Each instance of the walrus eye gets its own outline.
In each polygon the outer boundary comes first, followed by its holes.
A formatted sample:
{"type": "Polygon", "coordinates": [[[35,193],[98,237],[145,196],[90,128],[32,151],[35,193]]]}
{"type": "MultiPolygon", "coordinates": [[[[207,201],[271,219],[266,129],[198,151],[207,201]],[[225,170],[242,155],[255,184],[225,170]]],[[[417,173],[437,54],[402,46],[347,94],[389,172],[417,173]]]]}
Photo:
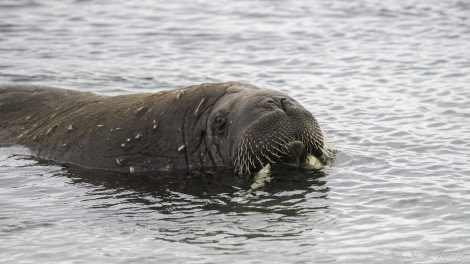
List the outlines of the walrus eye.
{"type": "Polygon", "coordinates": [[[226,118],[223,113],[217,113],[215,117],[215,126],[218,132],[222,132],[224,130],[226,122],[226,118]]]}

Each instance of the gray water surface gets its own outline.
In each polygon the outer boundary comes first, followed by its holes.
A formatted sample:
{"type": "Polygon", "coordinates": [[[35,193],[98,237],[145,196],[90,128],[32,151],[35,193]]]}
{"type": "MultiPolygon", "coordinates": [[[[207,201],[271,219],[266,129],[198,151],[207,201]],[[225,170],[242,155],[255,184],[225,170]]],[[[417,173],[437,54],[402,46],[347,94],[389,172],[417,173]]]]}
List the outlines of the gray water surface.
{"type": "Polygon", "coordinates": [[[207,82],[240,81],[285,92],[294,97],[315,115],[338,151],[334,162],[329,168],[319,171],[300,171],[290,168],[273,172],[273,180],[248,199],[241,195],[250,187],[251,181],[226,172],[189,177],[183,174],[130,177],[61,166],[32,159],[28,150],[19,146],[0,148],[0,263],[470,263],[470,2],[449,0],[380,1],[374,0],[340,1],[44,1],[0,1],[0,82],[50,85],[109,95],[159,91],[207,82]]]}

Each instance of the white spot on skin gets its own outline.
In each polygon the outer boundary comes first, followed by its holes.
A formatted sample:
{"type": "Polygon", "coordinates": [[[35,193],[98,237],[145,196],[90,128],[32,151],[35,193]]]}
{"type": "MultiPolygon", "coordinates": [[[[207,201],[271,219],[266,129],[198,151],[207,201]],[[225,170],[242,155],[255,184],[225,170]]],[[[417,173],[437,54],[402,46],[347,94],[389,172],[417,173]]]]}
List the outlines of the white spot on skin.
{"type": "Polygon", "coordinates": [[[139,133],[139,134],[136,135],[135,138],[138,139],[142,138],[143,135],[139,133]]]}
{"type": "Polygon", "coordinates": [[[72,131],[74,129],[72,123],[67,129],[68,131],[72,131]]]}
{"type": "Polygon", "coordinates": [[[135,168],[132,166],[129,167],[129,171],[132,175],[135,171],[135,168]]]}
{"type": "Polygon", "coordinates": [[[200,107],[204,101],[206,99],[204,98],[203,97],[196,109],[194,113],[196,116],[198,112],[200,107]]]}
{"type": "Polygon", "coordinates": [[[184,93],[183,91],[179,91],[177,94],[176,99],[179,100],[184,93]]]}
{"type": "Polygon", "coordinates": [[[178,152],[183,151],[181,150],[185,149],[186,146],[185,145],[181,145],[178,149],[178,152]]]}
{"type": "Polygon", "coordinates": [[[125,144],[123,143],[122,142],[121,147],[125,147],[125,144]]]}
{"type": "Polygon", "coordinates": [[[121,160],[118,158],[116,158],[116,162],[120,167],[122,165],[121,160]]]}
{"type": "Polygon", "coordinates": [[[131,138],[127,138],[126,141],[129,142],[131,141],[131,138]]]}
{"type": "Polygon", "coordinates": [[[100,128],[104,126],[105,125],[99,124],[98,123],[97,127],[100,128]]]}
{"type": "Polygon", "coordinates": [[[157,127],[157,123],[155,119],[153,121],[153,129],[156,129],[157,127]]]}
{"type": "Polygon", "coordinates": [[[47,133],[46,131],[46,136],[47,136],[55,130],[58,126],[56,123],[55,125],[54,125],[48,129],[47,133]]]}

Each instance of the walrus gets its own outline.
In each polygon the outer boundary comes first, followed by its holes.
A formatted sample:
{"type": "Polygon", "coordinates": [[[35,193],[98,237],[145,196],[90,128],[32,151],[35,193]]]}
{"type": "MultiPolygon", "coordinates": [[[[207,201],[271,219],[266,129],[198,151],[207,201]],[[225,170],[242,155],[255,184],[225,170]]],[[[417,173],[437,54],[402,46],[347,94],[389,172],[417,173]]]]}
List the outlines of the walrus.
{"type": "Polygon", "coordinates": [[[279,91],[261,88],[248,84],[236,82],[209,83],[155,93],[133,94],[109,96],[52,87],[29,85],[0,85],[0,140],[4,143],[25,145],[37,157],[61,163],[68,163],[87,168],[133,172],[142,171],[201,170],[223,167],[243,175],[268,169],[273,164],[292,164],[317,167],[331,158],[332,148],[314,116],[294,99],[279,91]]]}

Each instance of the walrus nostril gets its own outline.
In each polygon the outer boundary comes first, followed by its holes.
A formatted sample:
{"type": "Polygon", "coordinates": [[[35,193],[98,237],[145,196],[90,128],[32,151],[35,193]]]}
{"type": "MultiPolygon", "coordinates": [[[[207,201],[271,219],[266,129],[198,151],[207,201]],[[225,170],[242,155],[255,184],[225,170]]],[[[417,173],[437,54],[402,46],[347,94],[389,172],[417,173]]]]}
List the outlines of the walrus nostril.
{"type": "Polygon", "coordinates": [[[286,109],[292,105],[292,102],[286,98],[281,98],[280,101],[280,105],[281,105],[283,110],[286,112],[289,111],[286,109]]]}
{"type": "Polygon", "coordinates": [[[307,156],[307,152],[305,147],[303,143],[299,141],[292,141],[294,142],[290,142],[287,146],[287,153],[282,160],[286,163],[301,164],[305,163],[307,156]]]}

